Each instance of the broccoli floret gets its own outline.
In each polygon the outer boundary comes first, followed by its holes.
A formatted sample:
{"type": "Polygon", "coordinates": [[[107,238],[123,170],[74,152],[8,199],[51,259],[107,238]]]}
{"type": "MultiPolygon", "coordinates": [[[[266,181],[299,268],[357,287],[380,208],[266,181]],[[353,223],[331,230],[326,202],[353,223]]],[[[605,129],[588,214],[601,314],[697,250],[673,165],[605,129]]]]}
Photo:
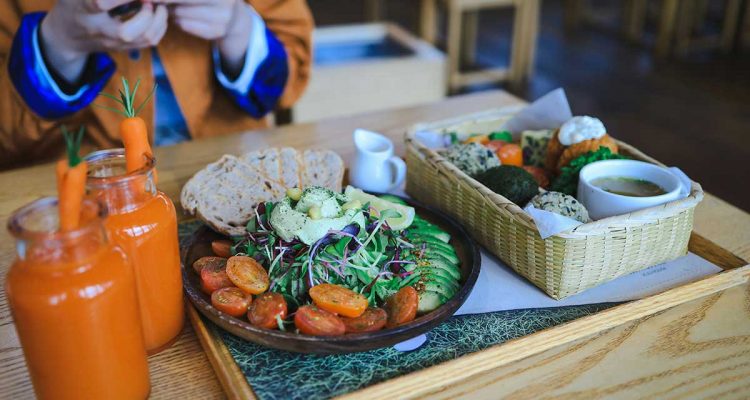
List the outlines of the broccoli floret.
{"type": "Polygon", "coordinates": [[[522,207],[532,198],[538,194],[539,188],[537,183],[532,175],[520,167],[507,165],[500,166],[491,168],[477,175],[475,178],[494,192],[499,194],[516,204],[522,207]]]}
{"type": "Polygon", "coordinates": [[[593,162],[612,159],[627,159],[628,157],[616,153],[612,153],[608,147],[601,147],[596,151],[590,151],[572,160],[569,165],[562,168],[559,176],[551,184],[550,190],[559,192],[576,197],[580,171],[583,167],[593,162]]]}

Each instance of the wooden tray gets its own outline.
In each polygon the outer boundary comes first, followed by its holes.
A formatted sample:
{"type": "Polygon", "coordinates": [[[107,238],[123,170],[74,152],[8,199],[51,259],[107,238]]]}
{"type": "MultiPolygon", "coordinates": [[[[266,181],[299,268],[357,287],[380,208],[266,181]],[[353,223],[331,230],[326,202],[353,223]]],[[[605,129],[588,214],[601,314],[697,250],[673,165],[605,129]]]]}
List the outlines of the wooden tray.
{"type": "MultiPolygon", "coordinates": [[[[430,395],[462,382],[472,377],[564,344],[661,312],[684,303],[746,283],[750,278],[750,266],[747,262],[721,247],[694,233],[690,238],[689,250],[722,268],[723,272],[637,301],[629,302],[583,318],[494,346],[472,354],[362,389],[344,396],[371,399],[398,398],[418,398],[430,395]]],[[[232,398],[255,399],[254,393],[214,327],[204,324],[198,312],[189,304],[188,316],[228,397],[232,398]]]]}

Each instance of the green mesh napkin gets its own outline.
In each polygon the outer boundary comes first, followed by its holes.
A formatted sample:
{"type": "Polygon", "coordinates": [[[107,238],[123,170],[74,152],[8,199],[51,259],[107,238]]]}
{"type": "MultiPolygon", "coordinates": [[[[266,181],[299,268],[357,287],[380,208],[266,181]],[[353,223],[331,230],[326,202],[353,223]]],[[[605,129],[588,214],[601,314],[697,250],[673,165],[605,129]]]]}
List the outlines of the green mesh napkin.
{"type": "MultiPolygon", "coordinates": [[[[427,342],[417,349],[409,352],[400,352],[391,347],[353,354],[321,356],[292,353],[263,347],[216,328],[258,398],[263,399],[325,399],[350,392],[412,372],[416,371],[526,335],[610,308],[616,304],[597,304],[556,308],[505,311],[482,314],[454,316],[427,333],[427,342]]],[[[188,223],[180,226],[181,239],[192,233],[200,224],[188,223]]],[[[211,324],[209,320],[204,319],[204,323],[211,324]]]]}

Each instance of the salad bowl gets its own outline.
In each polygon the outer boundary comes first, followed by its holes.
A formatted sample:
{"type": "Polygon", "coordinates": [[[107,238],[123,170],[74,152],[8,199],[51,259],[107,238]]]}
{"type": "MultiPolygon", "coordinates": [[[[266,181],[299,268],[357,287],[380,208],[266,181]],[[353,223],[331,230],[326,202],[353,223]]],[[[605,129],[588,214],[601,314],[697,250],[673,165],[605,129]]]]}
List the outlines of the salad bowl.
{"type": "Polygon", "coordinates": [[[339,336],[318,336],[304,335],[291,331],[269,330],[252,325],[245,319],[235,318],[218,310],[212,306],[210,297],[201,290],[200,277],[192,271],[191,265],[199,258],[213,255],[211,243],[218,239],[227,238],[205,226],[201,227],[188,241],[182,250],[182,271],[186,296],[201,314],[219,327],[241,338],[264,346],[297,353],[332,354],[339,354],[365,351],[394,345],[423,334],[452,316],[461,306],[468,297],[473,288],[479,274],[481,259],[478,247],[463,228],[450,218],[439,212],[408,199],[402,199],[414,208],[419,216],[443,229],[451,235],[450,243],[454,248],[460,261],[460,288],[453,298],[433,311],[419,316],[411,322],[396,327],[372,332],[351,334],[339,336]]]}

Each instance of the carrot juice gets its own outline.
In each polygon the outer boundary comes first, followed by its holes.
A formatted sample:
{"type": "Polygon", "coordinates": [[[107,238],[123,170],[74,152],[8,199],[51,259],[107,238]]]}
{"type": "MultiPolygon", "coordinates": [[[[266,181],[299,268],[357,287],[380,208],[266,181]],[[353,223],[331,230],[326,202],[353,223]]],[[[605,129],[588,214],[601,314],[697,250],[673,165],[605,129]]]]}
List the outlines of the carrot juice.
{"type": "Polygon", "coordinates": [[[75,230],[58,231],[58,203],[54,197],[38,200],[15,212],[8,221],[8,229],[17,241],[17,257],[7,276],[5,288],[36,396],[41,399],[82,399],[86,398],[127,399],[147,398],[150,390],[148,368],[144,346],[133,271],[123,251],[109,242],[103,224],[104,215],[95,201],[83,201],[81,222],[75,230]]]}
{"type": "Polygon", "coordinates": [[[130,259],[134,269],[146,348],[149,354],[153,354],[169,346],[176,338],[183,326],[184,316],[178,237],[175,206],[166,195],[156,190],[153,178],[153,159],[143,169],[129,173],[125,172],[125,155],[122,149],[97,151],[86,157],[90,171],[87,184],[89,192],[105,204],[109,213],[106,223],[106,227],[112,238],[126,253],[130,259]]]}

